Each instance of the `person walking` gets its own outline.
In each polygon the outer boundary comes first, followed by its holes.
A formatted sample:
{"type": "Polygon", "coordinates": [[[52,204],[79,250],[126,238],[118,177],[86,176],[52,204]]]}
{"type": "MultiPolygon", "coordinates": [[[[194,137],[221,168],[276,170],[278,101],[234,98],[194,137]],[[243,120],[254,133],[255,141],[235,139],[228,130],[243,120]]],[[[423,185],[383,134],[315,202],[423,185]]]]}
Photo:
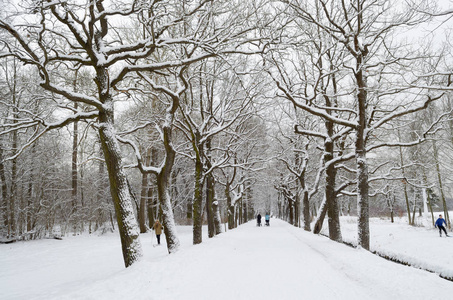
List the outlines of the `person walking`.
{"type": "Polygon", "coordinates": [[[158,245],[160,245],[160,237],[162,233],[163,226],[161,224],[158,220],[156,220],[153,226],[153,230],[155,230],[156,237],[157,239],[158,245]]]}
{"type": "Polygon", "coordinates": [[[443,230],[445,234],[448,238],[449,236],[446,231],[446,229],[443,225],[445,224],[446,226],[447,224],[445,220],[446,219],[443,219],[442,215],[439,215],[439,218],[436,220],[435,227],[439,229],[439,233],[441,238],[442,236],[442,232],[443,230]]]}
{"type": "Polygon", "coordinates": [[[266,213],[265,218],[265,224],[266,226],[270,226],[270,214],[268,213],[266,213]]]}
{"type": "Polygon", "coordinates": [[[257,226],[261,226],[261,220],[262,216],[258,213],[257,218],[257,226]]]}

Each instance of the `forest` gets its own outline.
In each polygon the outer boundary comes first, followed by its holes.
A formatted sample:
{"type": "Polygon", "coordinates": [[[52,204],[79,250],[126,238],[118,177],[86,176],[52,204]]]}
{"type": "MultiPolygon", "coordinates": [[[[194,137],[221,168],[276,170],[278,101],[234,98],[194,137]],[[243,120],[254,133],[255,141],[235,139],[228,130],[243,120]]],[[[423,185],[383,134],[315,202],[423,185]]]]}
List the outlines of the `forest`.
{"type": "Polygon", "coordinates": [[[180,244],[175,225],[190,225],[193,229],[193,245],[202,243],[202,229],[205,224],[211,237],[268,213],[304,230],[319,233],[326,219],[330,240],[343,241],[339,218],[344,215],[356,216],[358,229],[357,245],[370,249],[369,218],[407,216],[409,226],[417,226],[417,217],[424,211],[430,213],[434,224],[434,211],[442,211],[450,228],[449,208],[453,207],[451,166],[453,158],[453,20],[452,1],[341,0],[126,0],[18,0],[1,3],[0,20],[0,238],[1,243],[119,230],[124,262],[128,268],[142,256],[140,234],[148,231],[157,218],[163,223],[168,254],[176,252],[180,244]]]}

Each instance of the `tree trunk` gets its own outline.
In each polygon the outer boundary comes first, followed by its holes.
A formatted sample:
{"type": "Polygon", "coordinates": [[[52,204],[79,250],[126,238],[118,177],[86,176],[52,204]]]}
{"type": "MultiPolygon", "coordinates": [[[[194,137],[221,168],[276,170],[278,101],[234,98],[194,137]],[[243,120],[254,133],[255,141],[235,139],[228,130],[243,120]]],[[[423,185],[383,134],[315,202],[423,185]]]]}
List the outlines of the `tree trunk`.
{"type": "Polygon", "coordinates": [[[234,214],[234,227],[237,228],[239,224],[240,226],[239,219],[239,211],[237,211],[241,209],[239,209],[239,205],[236,204],[238,203],[235,203],[234,208],[235,213],[234,214]]]}
{"type": "MultiPolygon", "coordinates": [[[[402,149],[403,148],[399,147],[400,160],[402,176],[403,178],[403,189],[405,200],[407,213],[409,225],[413,225],[413,222],[411,218],[411,213],[410,206],[407,189],[407,183],[406,185],[404,162],[402,149]]],[[[397,132],[399,140],[400,142],[401,140],[400,133],[399,129],[397,132]]]]}
{"type": "Polygon", "coordinates": [[[214,179],[211,173],[206,178],[206,210],[207,214],[208,230],[208,234],[209,238],[211,238],[215,236],[215,230],[216,232],[214,221],[215,216],[213,204],[215,195],[215,192],[214,179]]]}
{"type": "MultiPolygon", "coordinates": [[[[330,239],[338,242],[342,242],[342,238],[340,226],[339,211],[338,203],[336,197],[335,185],[336,179],[336,170],[334,164],[329,164],[325,171],[325,194],[327,206],[328,221],[329,231],[329,237],[330,239]]],[[[327,139],[324,146],[325,153],[324,160],[326,164],[333,159],[333,142],[329,139],[327,139]]],[[[330,124],[332,130],[333,132],[333,124],[330,124]]]]}
{"type": "Polygon", "coordinates": [[[300,198],[299,191],[296,191],[294,206],[294,223],[293,225],[297,227],[300,227],[300,198]]]}
{"type": "Polygon", "coordinates": [[[36,154],[36,144],[35,142],[32,146],[31,155],[33,158],[31,162],[30,163],[29,180],[27,190],[27,201],[25,213],[26,213],[26,223],[27,229],[26,227],[27,232],[29,232],[34,228],[33,219],[35,213],[33,197],[34,197],[33,192],[34,170],[35,167],[34,158],[36,154]]]}
{"type": "Polygon", "coordinates": [[[1,205],[1,215],[3,223],[4,230],[6,235],[9,222],[8,223],[9,218],[8,213],[8,189],[6,180],[5,167],[5,166],[3,162],[3,137],[0,137],[0,173],[1,189],[2,201],[0,205],[1,205]]]}
{"type": "MultiPolygon", "coordinates": [[[[358,245],[367,250],[370,249],[369,212],[369,200],[368,193],[369,189],[368,180],[368,166],[366,156],[366,140],[367,118],[367,89],[366,76],[364,73],[364,60],[367,54],[366,50],[362,49],[359,42],[359,38],[356,34],[354,37],[354,47],[358,54],[356,55],[355,78],[358,91],[357,90],[358,113],[358,124],[356,128],[356,133],[355,150],[357,170],[357,194],[358,228],[358,245]]],[[[358,3],[359,15],[357,25],[359,29],[362,24],[362,3],[358,3]]]]}
{"type": "Polygon", "coordinates": [[[99,112],[99,131],[101,142],[109,177],[110,186],[110,190],[116,213],[122,247],[124,263],[126,267],[130,266],[142,256],[142,249],[139,237],[138,228],[132,204],[133,198],[131,194],[127,180],[126,174],[122,166],[122,162],[119,145],[115,135],[114,122],[113,101],[112,97],[109,93],[109,83],[107,70],[100,67],[97,71],[97,82],[101,101],[104,105],[104,109],[99,112]]]}
{"type": "Polygon", "coordinates": [[[234,205],[232,205],[232,201],[230,193],[230,187],[228,183],[228,181],[225,188],[225,195],[227,202],[227,211],[228,225],[228,229],[230,230],[234,228],[235,228],[234,215],[234,205]]]}
{"type": "Polygon", "coordinates": [[[325,196],[320,206],[317,219],[315,222],[314,228],[313,231],[314,234],[319,234],[322,228],[325,216],[327,212],[327,201],[325,196]]]}
{"type": "Polygon", "coordinates": [[[309,194],[307,190],[305,189],[301,192],[303,192],[303,202],[302,200],[303,205],[303,209],[304,225],[304,230],[307,231],[311,231],[310,224],[311,222],[310,211],[309,194]]]}
{"type": "Polygon", "coordinates": [[[157,176],[157,185],[159,198],[160,208],[162,215],[162,226],[163,224],[167,245],[168,253],[174,253],[179,249],[180,243],[176,233],[176,229],[173,212],[170,199],[170,181],[171,177],[163,172],[157,176]]]}
{"type": "Polygon", "coordinates": [[[147,199],[149,187],[148,186],[148,174],[143,172],[142,177],[141,190],[140,199],[139,212],[138,216],[139,222],[140,233],[145,233],[147,232],[146,221],[147,203],[148,203],[147,199]]]}
{"type": "MultiPolygon", "coordinates": [[[[16,211],[17,191],[17,158],[13,158],[11,162],[12,163],[11,172],[11,181],[9,197],[9,211],[8,236],[13,237],[17,234],[16,229],[16,217],[15,213],[16,211]]],[[[13,154],[15,154],[17,150],[18,143],[17,138],[17,132],[13,130],[12,137],[12,146],[13,154]]],[[[14,115],[13,122],[16,122],[16,118],[14,115]]],[[[15,109],[12,110],[15,111],[15,109]]]]}
{"type": "Polygon", "coordinates": [[[222,223],[219,205],[218,199],[215,197],[214,196],[213,206],[214,218],[215,234],[217,235],[221,233],[222,233],[222,223]]]}
{"type": "Polygon", "coordinates": [[[155,221],[155,209],[157,208],[158,204],[154,196],[153,189],[153,187],[152,186],[148,186],[147,193],[147,205],[148,223],[148,227],[151,228],[152,228],[155,221]]]}
{"type": "MultiPolygon", "coordinates": [[[[432,220],[433,227],[435,224],[435,220],[433,211],[431,202],[431,198],[429,194],[428,189],[424,189],[425,194],[426,196],[427,204],[431,214],[432,220]]],[[[423,175],[424,185],[427,185],[427,178],[425,170],[423,168],[423,175]]]]}
{"type": "Polygon", "coordinates": [[[177,235],[170,195],[170,186],[171,174],[175,159],[176,153],[172,145],[172,120],[174,112],[176,109],[177,105],[174,105],[172,112],[167,114],[165,123],[162,129],[164,141],[163,140],[166,155],[163,167],[157,176],[157,185],[160,210],[162,217],[162,222],[166,239],[168,252],[173,253],[179,249],[180,243],[177,235]]]}
{"type": "Polygon", "coordinates": [[[432,207],[431,201],[431,197],[430,196],[428,192],[427,195],[428,204],[431,214],[433,227],[435,224],[435,220],[432,207]]]}
{"type": "Polygon", "coordinates": [[[358,245],[367,250],[371,249],[370,248],[369,221],[369,213],[368,184],[368,169],[365,156],[365,148],[362,152],[357,153],[357,170],[358,174],[357,178],[358,184],[357,183],[358,191],[358,245]]]}
{"type": "Polygon", "coordinates": [[[433,151],[436,167],[436,169],[438,181],[440,193],[441,198],[443,206],[444,214],[444,219],[446,220],[448,228],[451,229],[451,227],[448,210],[444,193],[442,177],[441,175],[440,168],[439,160],[438,151],[435,141],[434,140],[432,141],[433,147],[433,151]]]}
{"type": "MultiPolygon", "coordinates": [[[[77,199],[78,193],[78,122],[73,122],[73,132],[72,155],[72,173],[71,171],[72,179],[71,193],[72,199],[72,212],[70,217],[73,223],[73,233],[75,236],[77,229],[77,205],[78,197],[77,199]]],[[[78,104],[76,101],[74,104],[74,110],[77,111],[78,109],[78,104]]],[[[75,78],[74,83],[74,88],[76,93],[75,83],[76,79],[75,78]]]]}
{"type": "Polygon", "coordinates": [[[198,146],[194,147],[196,151],[195,166],[194,186],[193,209],[193,245],[202,243],[202,234],[203,212],[203,187],[204,183],[203,176],[204,174],[202,158],[201,156],[203,152],[202,146],[199,141],[200,141],[201,137],[200,133],[197,130],[195,133],[195,139],[194,143],[198,146]]]}
{"type": "Polygon", "coordinates": [[[294,225],[294,201],[290,201],[288,198],[289,217],[289,223],[293,225],[294,225]]]}
{"type": "MultiPolygon", "coordinates": [[[[156,196],[154,185],[154,182],[148,186],[147,194],[148,202],[148,212],[149,228],[152,228],[154,224],[156,216],[157,216],[156,212],[158,211],[159,202],[158,201],[158,195],[156,196]]],[[[151,150],[151,160],[153,165],[157,165],[158,159],[158,153],[157,149],[153,148],[151,150]]]]}
{"type": "Polygon", "coordinates": [[[198,244],[202,242],[202,221],[203,216],[202,199],[202,193],[203,185],[202,172],[203,166],[201,162],[197,160],[195,164],[195,174],[193,206],[193,244],[198,244]]]}
{"type": "MultiPolygon", "coordinates": [[[[149,189],[148,182],[148,173],[143,173],[142,176],[141,193],[140,197],[139,214],[138,213],[139,219],[139,223],[140,233],[147,233],[146,220],[147,205],[148,199],[148,193],[149,189]]],[[[150,148],[146,150],[145,160],[145,164],[149,166],[151,159],[151,148],[150,148]]]]}
{"type": "Polygon", "coordinates": [[[100,115],[101,122],[100,127],[100,135],[109,177],[110,185],[110,189],[116,213],[122,246],[124,262],[126,267],[130,266],[142,256],[142,252],[137,225],[132,205],[132,197],[128,185],[126,175],[123,169],[119,152],[119,146],[117,141],[114,136],[113,125],[107,119],[100,115]]]}

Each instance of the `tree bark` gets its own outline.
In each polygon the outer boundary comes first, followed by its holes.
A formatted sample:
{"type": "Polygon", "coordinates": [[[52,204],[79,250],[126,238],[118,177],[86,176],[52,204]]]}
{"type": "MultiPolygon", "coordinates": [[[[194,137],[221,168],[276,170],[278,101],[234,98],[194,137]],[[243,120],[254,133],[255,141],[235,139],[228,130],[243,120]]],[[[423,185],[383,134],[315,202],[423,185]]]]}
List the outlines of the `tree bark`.
{"type": "Polygon", "coordinates": [[[322,228],[325,216],[327,212],[327,203],[326,196],[325,196],[320,206],[317,219],[316,219],[313,231],[314,234],[319,234],[322,228]]]}
{"type": "MultiPolygon", "coordinates": [[[[334,164],[329,164],[325,171],[325,194],[327,206],[328,221],[329,231],[329,237],[330,239],[338,242],[342,242],[342,238],[340,226],[339,211],[338,203],[336,197],[335,185],[336,179],[336,170],[334,164]]],[[[333,142],[328,138],[325,143],[325,153],[324,160],[326,164],[333,159],[333,142]]],[[[333,130],[333,124],[331,124],[332,128],[333,130]]]]}
{"type": "Polygon", "coordinates": [[[172,124],[174,112],[176,111],[177,103],[173,103],[173,108],[167,114],[165,123],[162,128],[163,136],[163,142],[165,149],[165,159],[164,164],[161,170],[157,175],[157,183],[158,195],[163,226],[167,244],[167,249],[169,253],[173,253],[179,250],[180,243],[177,235],[170,195],[170,186],[171,174],[175,159],[176,153],[172,145],[172,124]]]}
{"type": "Polygon", "coordinates": [[[97,70],[97,82],[101,102],[104,104],[104,109],[99,111],[99,133],[108,173],[110,185],[110,190],[116,213],[122,247],[124,263],[127,268],[138,260],[142,255],[142,249],[139,237],[138,228],[132,204],[133,198],[131,194],[127,180],[126,174],[122,166],[122,162],[119,145],[115,135],[114,122],[113,100],[109,90],[108,70],[100,66],[97,70]]]}
{"type": "MultiPolygon", "coordinates": [[[[411,218],[411,213],[409,199],[407,189],[407,185],[405,181],[405,174],[404,161],[403,156],[402,147],[399,147],[400,160],[402,176],[403,178],[403,189],[406,206],[407,215],[408,217],[408,221],[409,225],[413,225],[413,222],[411,218]]],[[[398,129],[397,132],[399,140],[400,142],[401,140],[400,132],[398,129]]]]}
{"type": "Polygon", "coordinates": [[[359,70],[356,75],[357,84],[359,88],[358,97],[359,124],[356,131],[356,138],[355,149],[357,169],[357,190],[358,194],[357,196],[358,218],[358,245],[367,250],[370,248],[369,217],[369,203],[368,192],[369,188],[368,183],[368,166],[366,158],[365,134],[366,128],[366,104],[367,96],[365,79],[361,69],[362,65],[361,57],[357,59],[357,70],[359,70]]]}
{"type": "Polygon", "coordinates": [[[234,228],[235,228],[235,224],[234,219],[235,221],[234,214],[234,205],[232,205],[232,201],[230,191],[230,186],[227,177],[227,183],[225,187],[225,195],[227,202],[227,211],[228,225],[228,229],[230,230],[234,228]]]}
{"type": "MultiPolygon", "coordinates": [[[[149,185],[148,184],[148,173],[142,173],[141,194],[140,198],[139,213],[139,223],[140,233],[145,233],[147,232],[146,221],[146,217],[148,198],[149,185]]],[[[145,160],[145,164],[149,166],[151,159],[151,148],[150,148],[146,150],[145,160]]]]}
{"type": "Polygon", "coordinates": [[[358,14],[357,19],[357,32],[354,38],[354,46],[356,53],[356,62],[354,75],[356,80],[358,109],[358,124],[356,130],[355,152],[357,168],[357,193],[358,221],[358,245],[367,250],[370,249],[369,214],[369,200],[368,193],[369,189],[368,180],[368,167],[366,155],[366,140],[367,118],[367,84],[363,66],[368,50],[361,47],[359,40],[359,34],[361,34],[361,27],[363,24],[363,3],[359,1],[357,3],[358,14]]]}
{"type": "Polygon", "coordinates": [[[303,207],[304,226],[304,230],[307,231],[311,231],[311,226],[310,228],[311,220],[310,211],[309,194],[307,190],[305,189],[304,188],[302,192],[303,194],[303,201],[302,199],[303,207]]]}
{"type": "Polygon", "coordinates": [[[130,266],[142,256],[141,244],[139,238],[139,234],[132,205],[132,198],[127,181],[126,175],[121,165],[121,158],[119,152],[119,148],[118,141],[115,139],[113,131],[113,124],[106,118],[102,121],[104,114],[100,114],[100,135],[108,172],[109,175],[110,189],[116,213],[123,253],[123,257],[126,267],[130,266]]]}
{"type": "Polygon", "coordinates": [[[198,244],[202,242],[202,227],[203,211],[202,202],[203,176],[203,165],[200,160],[196,160],[195,165],[195,175],[193,205],[193,244],[198,244]]]}
{"type": "MultiPolygon", "coordinates": [[[[16,229],[17,231],[16,224],[16,211],[17,191],[17,159],[16,157],[11,160],[12,167],[11,165],[11,181],[9,197],[9,201],[8,236],[13,238],[17,234],[16,229]]],[[[14,155],[17,152],[18,142],[17,132],[13,130],[12,135],[12,142],[11,147],[14,155]]],[[[13,97],[13,123],[17,123],[17,118],[16,100],[15,91],[13,97]]]]}
{"type": "Polygon", "coordinates": [[[3,223],[3,228],[4,226],[5,233],[7,233],[8,223],[9,225],[8,219],[9,221],[8,210],[8,189],[6,180],[5,167],[4,163],[3,162],[3,137],[0,137],[0,172],[1,190],[2,200],[1,207],[1,211],[3,223]]]}
{"type": "Polygon", "coordinates": [[[208,226],[208,237],[211,238],[215,236],[216,232],[214,221],[215,218],[214,205],[215,192],[214,179],[211,173],[206,178],[206,207],[208,226]]]}
{"type": "Polygon", "coordinates": [[[215,234],[217,235],[221,233],[222,233],[222,223],[219,205],[218,199],[214,196],[213,206],[214,218],[215,234]]]}
{"type": "Polygon", "coordinates": [[[148,174],[143,172],[142,176],[141,189],[140,201],[138,219],[139,219],[139,223],[140,233],[145,233],[147,232],[146,221],[147,203],[148,203],[147,199],[149,187],[148,186],[148,174]]]}
{"type": "MultiPolygon", "coordinates": [[[[78,197],[77,199],[78,193],[78,123],[77,121],[73,123],[73,132],[72,155],[72,170],[71,174],[72,178],[71,184],[72,184],[71,188],[72,204],[72,212],[70,218],[72,218],[74,235],[76,234],[77,226],[77,205],[78,197]]],[[[77,111],[78,109],[78,104],[76,101],[74,104],[74,110],[77,111]]],[[[74,83],[74,90],[76,93],[76,82],[77,78],[75,78],[74,83]]]]}
{"type": "Polygon", "coordinates": [[[444,219],[446,220],[448,228],[451,229],[451,224],[450,222],[448,210],[446,200],[444,193],[443,183],[441,174],[440,169],[440,165],[439,161],[438,150],[435,142],[434,139],[432,142],[433,146],[433,153],[435,161],[437,175],[440,193],[443,206],[444,214],[444,219]]]}

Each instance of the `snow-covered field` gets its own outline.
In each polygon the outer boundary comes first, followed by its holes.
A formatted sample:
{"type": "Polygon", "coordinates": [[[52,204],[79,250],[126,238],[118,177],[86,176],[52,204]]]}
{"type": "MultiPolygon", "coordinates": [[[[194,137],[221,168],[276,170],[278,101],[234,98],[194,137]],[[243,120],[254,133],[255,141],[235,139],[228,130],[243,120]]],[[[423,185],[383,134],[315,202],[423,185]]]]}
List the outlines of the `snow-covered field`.
{"type": "MultiPolygon", "coordinates": [[[[370,231],[372,236],[371,241],[370,250],[408,263],[412,266],[435,272],[449,278],[453,278],[453,233],[450,233],[450,238],[446,238],[445,235],[441,238],[437,229],[432,226],[431,215],[425,219],[420,218],[416,221],[422,226],[415,227],[409,226],[406,218],[395,218],[395,223],[391,223],[388,219],[382,219],[374,218],[370,220],[370,231]]],[[[344,241],[355,245],[357,244],[357,229],[355,217],[341,217],[341,223],[342,233],[344,241]]]]}
{"type": "MultiPolygon", "coordinates": [[[[256,227],[253,221],[211,239],[205,236],[203,244],[192,246],[192,227],[177,227],[182,246],[178,253],[168,256],[165,245],[152,248],[152,233],[141,236],[145,255],[141,261],[126,270],[123,265],[119,236],[115,234],[67,237],[62,240],[44,240],[0,245],[0,299],[207,299],[405,299],[451,299],[453,292],[453,282],[445,280],[435,274],[390,262],[366,251],[349,247],[291,226],[281,220],[271,219],[271,227],[256,227]]],[[[453,239],[438,237],[437,231],[427,228],[414,228],[400,223],[392,224],[388,222],[372,219],[372,249],[403,256],[423,265],[439,268],[439,273],[452,274],[453,239]]],[[[356,228],[352,218],[342,218],[344,240],[354,239],[356,228]]]]}

